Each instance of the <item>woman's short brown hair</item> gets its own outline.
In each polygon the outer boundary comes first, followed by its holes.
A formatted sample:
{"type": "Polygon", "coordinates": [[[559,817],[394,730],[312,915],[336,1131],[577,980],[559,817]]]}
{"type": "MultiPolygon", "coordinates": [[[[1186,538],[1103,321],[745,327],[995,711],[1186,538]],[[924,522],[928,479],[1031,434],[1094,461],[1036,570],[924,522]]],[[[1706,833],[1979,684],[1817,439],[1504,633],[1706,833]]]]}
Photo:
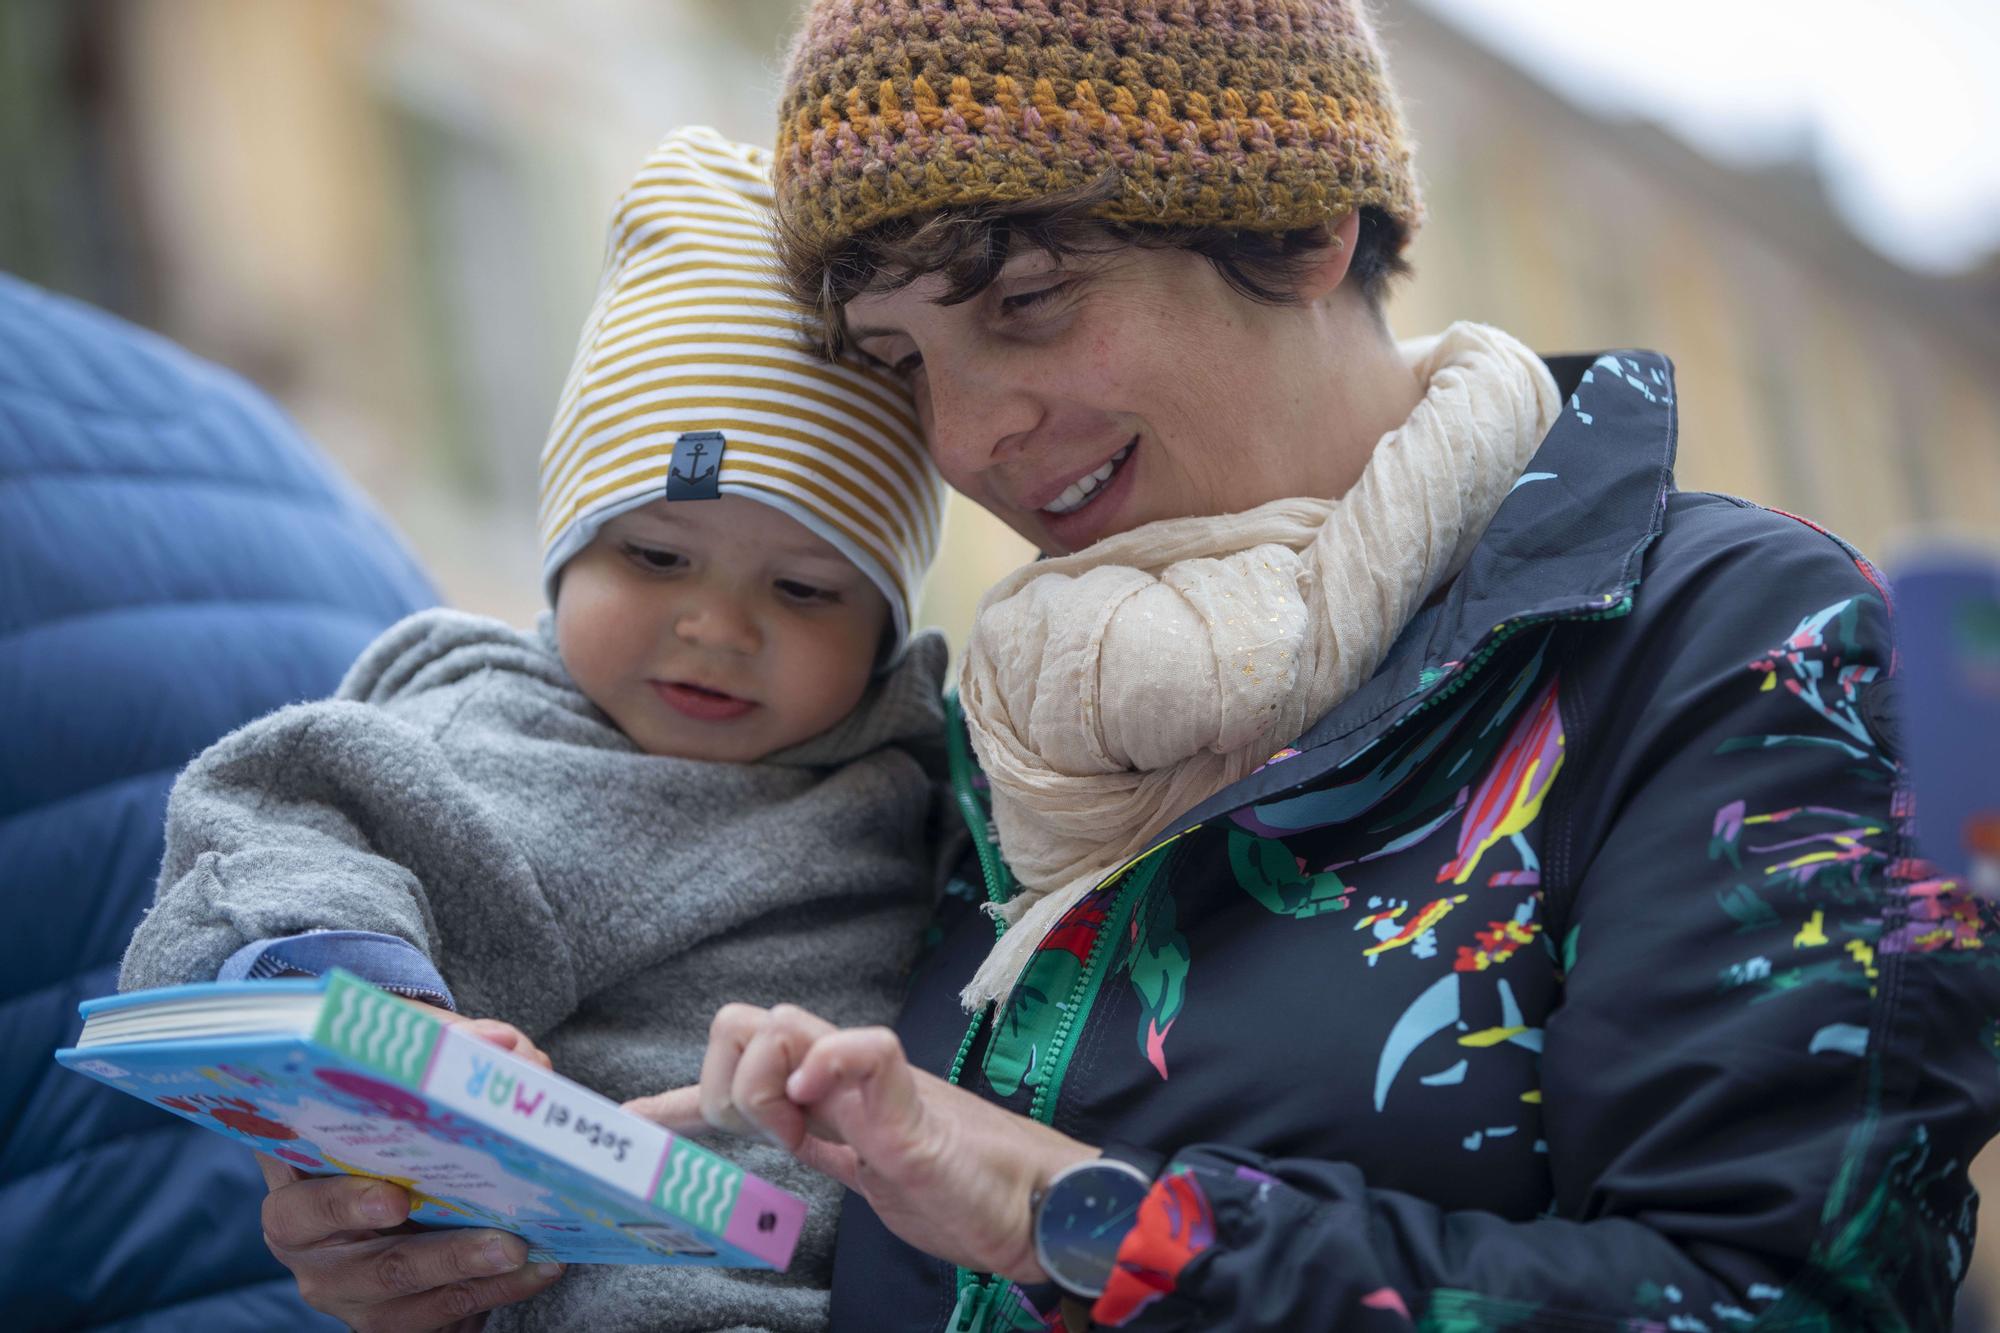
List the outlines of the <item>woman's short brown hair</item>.
{"type": "MultiPolygon", "coordinates": [[[[1276,232],[1107,222],[1091,215],[1096,206],[1119,195],[1119,179],[1114,170],[1081,189],[1019,203],[974,205],[880,223],[829,250],[780,222],[777,246],[786,286],[793,297],[817,316],[829,354],[846,346],[844,303],[867,291],[893,290],[930,274],[942,275],[947,282],[943,305],[968,301],[993,282],[1012,252],[1034,248],[1058,257],[1102,247],[1106,242],[1188,250],[1206,257],[1231,288],[1253,301],[1289,304],[1319,251],[1332,242],[1330,225],[1276,232]]],[[[1411,271],[1403,253],[1408,229],[1382,209],[1364,205],[1347,275],[1377,315],[1390,281],[1411,271]]]]}

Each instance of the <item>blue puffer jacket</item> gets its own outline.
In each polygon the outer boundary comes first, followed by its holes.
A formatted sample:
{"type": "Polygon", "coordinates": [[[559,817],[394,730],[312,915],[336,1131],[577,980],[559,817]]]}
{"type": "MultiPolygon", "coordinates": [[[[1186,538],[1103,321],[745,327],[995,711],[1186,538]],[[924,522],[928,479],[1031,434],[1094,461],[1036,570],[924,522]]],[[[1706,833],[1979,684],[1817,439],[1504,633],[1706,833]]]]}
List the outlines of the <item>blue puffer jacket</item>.
{"type": "Polygon", "coordinates": [[[389,623],[436,600],[426,580],[378,516],[266,399],[236,378],[120,321],[0,275],[0,843],[0,1255],[0,1307],[6,1328],[241,1329],[336,1327],[306,1309],[262,1242],[256,1203],[264,1185],[242,1149],[56,1066],[50,1052],[76,1036],[78,1000],[114,991],[118,958],[154,888],[167,795],[177,769],[223,733],[282,704],[329,693],[350,661],[389,623]]]}

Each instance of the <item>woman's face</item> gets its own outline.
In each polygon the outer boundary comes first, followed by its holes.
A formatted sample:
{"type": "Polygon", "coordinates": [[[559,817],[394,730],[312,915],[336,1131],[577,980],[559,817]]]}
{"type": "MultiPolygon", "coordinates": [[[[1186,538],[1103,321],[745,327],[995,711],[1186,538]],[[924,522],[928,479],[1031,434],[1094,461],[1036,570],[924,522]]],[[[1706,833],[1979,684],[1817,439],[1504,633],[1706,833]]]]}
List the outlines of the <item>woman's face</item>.
{"type": "Polygon", "coordinates": [[[845,306],[849,329],[862,352],[910,375],[931,451],[947,481],[1046,552],[1061,555],[1151,520],[1241,511],[1274,499],[1303,495],[1336,497],[1357,479],[1373,437],[1357,448],[1338,427],[1346,417],[1339,366],[1342,341],[1361,335],[1349,306],[1370,323],[1365,336],[1382,338],[1363,302],[1310,299],[1283,307],[1254,302],[1231,290],[1209,261],[1189,251],[1118,245],[1058,259],[1036,250],[1013,256],[989,288],[957,306],[937,304],[945,279],[932,274],[898,290],[863,293],[845,306]]]}

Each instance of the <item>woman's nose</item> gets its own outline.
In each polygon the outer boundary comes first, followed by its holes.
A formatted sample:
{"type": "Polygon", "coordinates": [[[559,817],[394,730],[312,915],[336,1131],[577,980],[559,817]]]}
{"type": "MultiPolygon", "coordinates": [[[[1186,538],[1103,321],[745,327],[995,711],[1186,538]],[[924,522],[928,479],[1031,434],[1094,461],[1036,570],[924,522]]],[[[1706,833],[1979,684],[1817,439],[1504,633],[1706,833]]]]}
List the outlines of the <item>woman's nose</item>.
{"type": "Polygon", "coordinates": [[[927,368],[925,390],[919,403],[930,450],[941,473],[954,484],[966,483],[1010,454],[1013,443],[1030,435],[1041,418],[1041,409],[1026,383],[1002,373],[1002,367],[954,364],[927,368]]]}

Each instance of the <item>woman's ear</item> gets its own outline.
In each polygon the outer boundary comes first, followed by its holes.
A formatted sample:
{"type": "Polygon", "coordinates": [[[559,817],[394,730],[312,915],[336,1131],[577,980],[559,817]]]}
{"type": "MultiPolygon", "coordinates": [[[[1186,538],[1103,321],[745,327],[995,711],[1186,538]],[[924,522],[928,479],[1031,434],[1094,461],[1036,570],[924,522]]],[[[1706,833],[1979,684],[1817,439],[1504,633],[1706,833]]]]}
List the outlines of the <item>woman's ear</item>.
{"type": "Polygon", "coordinates": [[[1347,276],[1354,251],[1360,223],[1360,210],[1351,210],[1336,224],[1330,228],[1330,241],[1320,248],[1298,288],[1298,298],[1303,305],[1313,303],[1339,289],[1347,276]]]}

